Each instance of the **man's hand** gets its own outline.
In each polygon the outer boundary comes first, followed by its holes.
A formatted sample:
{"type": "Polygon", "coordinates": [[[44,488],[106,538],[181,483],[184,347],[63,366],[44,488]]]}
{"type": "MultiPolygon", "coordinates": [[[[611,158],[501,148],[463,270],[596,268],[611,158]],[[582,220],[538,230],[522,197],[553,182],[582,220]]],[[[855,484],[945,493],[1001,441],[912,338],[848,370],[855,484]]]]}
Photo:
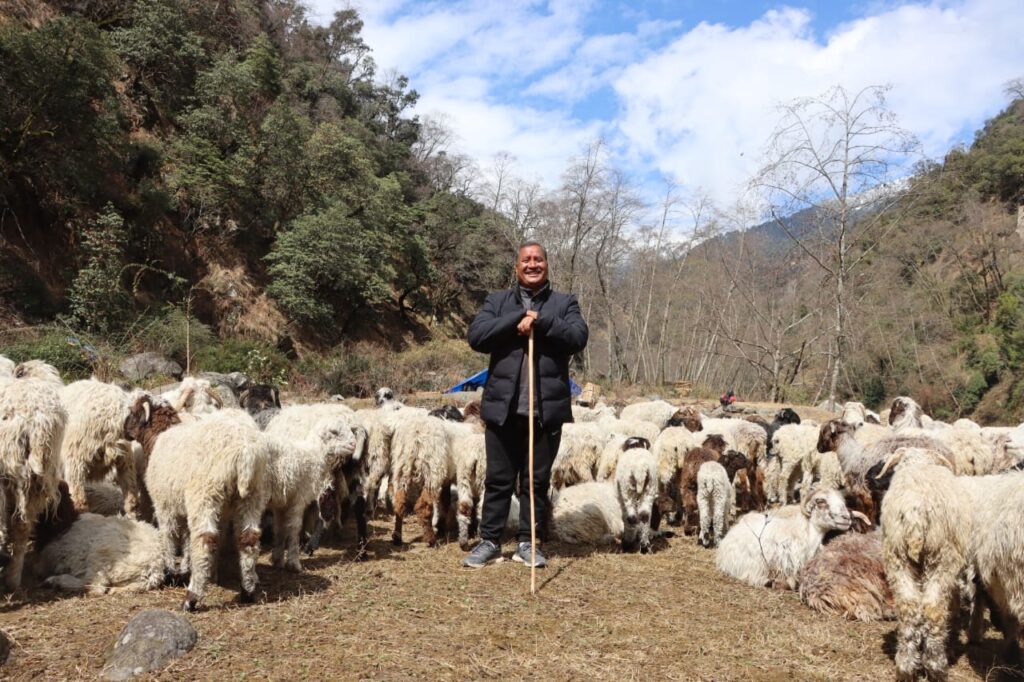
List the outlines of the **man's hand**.
{"type": "Polygon", "coordinates": [[[537,317],[537,312],[533,311],[528,311],[517,325],[517,330],[520,335],[527,336],[530,334],[533,324],[537,317]]]}

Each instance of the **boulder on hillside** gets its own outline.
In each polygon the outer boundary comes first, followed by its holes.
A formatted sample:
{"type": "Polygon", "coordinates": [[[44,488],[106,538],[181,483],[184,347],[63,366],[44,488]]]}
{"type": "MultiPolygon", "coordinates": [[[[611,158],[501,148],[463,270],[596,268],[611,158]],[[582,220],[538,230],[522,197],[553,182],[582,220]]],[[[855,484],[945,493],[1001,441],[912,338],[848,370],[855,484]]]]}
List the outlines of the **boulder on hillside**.
{"type": "Polygon", "coordinates": [[[140,381],[152,376],[161,375],[180,378],[184,370],[178,363],[155,352],[146,352],[130,356],[122,361],[119,367],[122,374],[127,378],[133,381],[140,381]]]}

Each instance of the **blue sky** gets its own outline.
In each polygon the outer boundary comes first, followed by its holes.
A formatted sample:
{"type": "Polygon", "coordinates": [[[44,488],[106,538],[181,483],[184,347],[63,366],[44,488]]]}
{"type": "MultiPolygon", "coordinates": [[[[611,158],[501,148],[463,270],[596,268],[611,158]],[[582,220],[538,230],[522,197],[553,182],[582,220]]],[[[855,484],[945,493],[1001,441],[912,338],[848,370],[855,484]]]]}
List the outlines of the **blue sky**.
{"type": "MultiPolygon", "coordinates": [[[[652,0],[648,2],[556,0],[452,1],[366,0],[352,2],[365,20],[364,35],[382,72],[393,70],[408,75],[421,97],[416,113],[443,119],[458,133],[454,146],[485,167],[498,151],[514,155],[518,174],[553,188],[570,159],[599,135],[607,141],[617,164],[653,195],[665,179],[725,203],[739,195],[760,164],[763,147],[778,118],[777,104],[798,97],[815,95],[838,83],[853,89],[891,83],[889,103],[902,125],[917,135],[927,156],[939,157],[1006,105],[1003,84],[1024,74],[1024,0],[942,0],[930,2],[807,0],[785,4],[763,0],[652,0]]],[[[345,0],[310,0],[313,15],[322,20],[349,3],[345,0]]]]}

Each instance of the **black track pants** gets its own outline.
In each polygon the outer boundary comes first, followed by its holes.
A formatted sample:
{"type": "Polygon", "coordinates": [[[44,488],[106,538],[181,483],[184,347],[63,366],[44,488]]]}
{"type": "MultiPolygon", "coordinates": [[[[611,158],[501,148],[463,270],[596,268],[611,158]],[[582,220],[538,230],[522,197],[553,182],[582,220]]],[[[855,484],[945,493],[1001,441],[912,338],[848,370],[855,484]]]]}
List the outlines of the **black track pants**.
{"type": "MultiPolygon", "coordinates": [[[[511,496],[515,492],[517,479],[525,482],[528,478],[528,422],[525,416],[511,416],[502,427],[487,424],[485,438],[487,468],[480,534],[481,539],[500,544],[501,537],[510,508],[511,496]]],[[[549,504],[548,493],[553,461],[557,453],[561,436],[561,426],[542,427],[538,423],[535,427],[534,468],[534,487],[536,519],[539,533],[540,525],[549,504]]],[[[530,539],[530,519],[529,494],[527,486],[519,486],[520,515],[518,540],[527,543],[530,539]]]]}

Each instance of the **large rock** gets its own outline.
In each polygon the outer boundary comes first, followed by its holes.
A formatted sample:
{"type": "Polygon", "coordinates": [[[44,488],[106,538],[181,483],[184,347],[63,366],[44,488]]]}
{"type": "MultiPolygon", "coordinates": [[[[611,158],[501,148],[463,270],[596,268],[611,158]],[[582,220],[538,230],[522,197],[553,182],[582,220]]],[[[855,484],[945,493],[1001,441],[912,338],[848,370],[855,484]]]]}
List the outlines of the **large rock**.
{"type": "Polygon", "coordinates": [[[146,352],[131,356],[122,361],[120,368],[121,373],[130,380],[139,381],[155,375],[161,375],[178,377],[182,375],[183,369],[178,363],[155,352],[146,352]]]}
{"type": "Polygon", "coordinates": [[[164,610],[145,610],[134,617],[126,624],[108,651],[106,662],[101,674],[106,680],[125,680],[137,675],[163,668],[170,661],[190,651],[197,641],[197,633],[188,620],[177,614],[164,610]]]}

